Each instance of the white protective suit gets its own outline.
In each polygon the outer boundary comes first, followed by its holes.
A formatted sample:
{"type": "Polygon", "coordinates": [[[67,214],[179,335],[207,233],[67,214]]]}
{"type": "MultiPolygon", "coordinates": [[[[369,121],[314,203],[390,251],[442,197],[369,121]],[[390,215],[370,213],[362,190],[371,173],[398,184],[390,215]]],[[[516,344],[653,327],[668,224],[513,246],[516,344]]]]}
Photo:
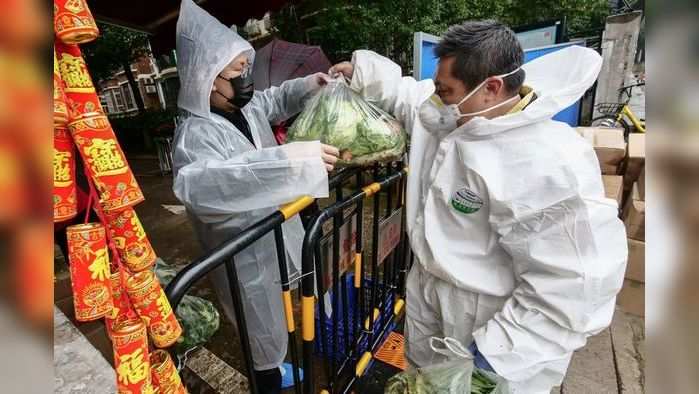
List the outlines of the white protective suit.
{"type": "Polygon", "coordinates": [[[473,341],[497,373],[511,382],[516,392],[531,393],[547,392],[562,381],[574,350],[584,346],[587,338],[610,325],[617,293],[622,285],[627,256],[625,230],[617,215],[617,203],[605,197],[598,161],[592,147],[569,126],[550,118],[573,103],[594,83],[601,66],[601,57],[592,50],[576,46],[564,49],[525,64],[526,83],[539,96],[522,111],[491,119],[476,117],[453,131],[440,135],[424,128],[419,115],[420,106],[434,93],[434,81],[402,77],[399,66],[370,51],[356,51],[353,56],[354,72],[351,87],[396,116],[411,134],[410,169],[407,185],[407,224],[411,246],[419,261],[409,274],[407,287],[406,357],[420,367],[444,361],[444,357],[431,351],[428,338],[450,336],[467,346],[473,341]]]}
{"type": "MultiPolygon", "coordinates": [[[[254,145],[228,120],[210,111],[210,95],[214,80],[227,64],[241,53],[248,53],[252,62],[254,51],[250,44],[189,0],[183,0],[177,25],[178,72],[181,83],[178,105],[184,114],[176,130],[173,155],[174,169],[174,193],[184,204],[205,250],[213,248],[260,219],[272,213],[281,205],[304,195],[328,197],[328,180],[319,142],[306,142],[277,146],[269,123],[287,119],[301,110],[303,101],[317,86],[314,76],[285,82],[281,86],[255,92],[253,98],[242,110],[252,134],[254,145]]],[[[272,369],[282,363],[286,353],[288,335],[285,326],[274,237],[271,232],[235,257],[254,361],[256,370],[272,369]]],[[[283,224],[283,230],[291,277],[300,272],[301,248],[304,232],[300,220],[297,216],[283,224]]],[[[221,266],[211,277],[229,319],[235,322],[225,268],[221,266]]]]}

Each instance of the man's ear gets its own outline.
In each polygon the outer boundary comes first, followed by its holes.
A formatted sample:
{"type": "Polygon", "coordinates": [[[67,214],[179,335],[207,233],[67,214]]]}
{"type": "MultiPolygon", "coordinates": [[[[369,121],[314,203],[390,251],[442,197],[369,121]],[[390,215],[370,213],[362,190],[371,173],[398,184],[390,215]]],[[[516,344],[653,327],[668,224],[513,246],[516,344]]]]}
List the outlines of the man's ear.
{"type": "Polygon", "coordinates": [[[488,96],[496,97],[503,91],[504,87],[504,81],[499,78],[490,78],[486,83],[483,89],[487,92],[488,96]]]}

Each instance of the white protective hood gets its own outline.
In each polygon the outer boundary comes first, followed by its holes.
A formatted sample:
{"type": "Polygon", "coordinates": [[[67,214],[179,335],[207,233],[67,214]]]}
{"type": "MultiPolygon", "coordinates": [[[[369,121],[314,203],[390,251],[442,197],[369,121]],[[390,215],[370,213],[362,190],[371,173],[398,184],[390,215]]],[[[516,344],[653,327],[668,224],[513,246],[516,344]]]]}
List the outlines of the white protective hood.
{"type": "Polygon", "coordinates": [[[602,57],[594,50],[576,45],[543,56],[524,64],[522,68],[525,72],[525,85],[532,87],[537,94],[537,98],[522,111],[517,113],[498,117],[490,120],[482,117],[476,117],[460,128],[471,134],[482,135],[494,134],[506,130],[550,119],[555,115],[570,106],[582,97],[586,90],[592,86],[597,78],[602,65],[602,57]]]}
{"type": "Polygon", "coordinates": [[[249,43],[232,30],[221,23],[191,0],[182,0],[180,14],[177,26],[177,35],[176,46],[178,57],[178,72],[181,85],[178,98],[178,107],[203,118],[210,118],[210,96],[213,83],[217,75],[236,57],[243,53],[248,53],[250,65],[254,59],[254,50],[249,43]]]}

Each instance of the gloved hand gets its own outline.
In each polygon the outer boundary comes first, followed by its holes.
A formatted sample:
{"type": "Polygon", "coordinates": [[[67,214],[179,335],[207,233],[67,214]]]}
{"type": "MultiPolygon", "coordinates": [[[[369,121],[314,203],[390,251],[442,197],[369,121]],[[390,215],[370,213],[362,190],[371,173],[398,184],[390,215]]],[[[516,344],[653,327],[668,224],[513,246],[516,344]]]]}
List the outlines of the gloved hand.
{"type": "Polygon", "coordinates": [[[308,84],[308,89],[310,93],[314,93],[327,83],[331,78],[327,74],[320,72],[307,76],[306,80],[308,84]]]}
{"type": "Polygon", "coordinates": [[[341,74],[350,81],[353,76],[354,67],[352,63],[346,61],[336,64],[329,69],[329,73],[331,77],[335,77],[337,75],[341,74]]]}
{"type": "Polygon", "coordinates": [[[491,372],[495,373],[493,368],[483,355],[478,350],[475,340],[468,348],[468,349],[474,357],[474,364],[477,368],[491,372]]]}

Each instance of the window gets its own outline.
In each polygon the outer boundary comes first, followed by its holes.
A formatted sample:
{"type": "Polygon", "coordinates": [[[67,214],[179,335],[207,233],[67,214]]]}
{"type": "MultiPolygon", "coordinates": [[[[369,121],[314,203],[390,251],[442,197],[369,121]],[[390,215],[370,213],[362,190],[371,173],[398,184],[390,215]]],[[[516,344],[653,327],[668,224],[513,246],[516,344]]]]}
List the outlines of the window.
{"type": "Polygon", "coordinates": [[[127,110],[131,110],[136,108],[133,96],[132,91],[129,84],[128,83],[121,86],[122,94],[123,95],[127,110]]]}
{"type": "Polygon", "coordinates": [[[116,112],[121,112],[125,111],[125,107],[122,95],[120,90],[116,89],[115,88],[112,92],[114,97],[114,101],[116,102],[116,112]]]}
{"type": "Polygon", "coordinates": [[[177,107],[177,100],[180,86],[179,82],[179,78],[176,76],[172,76],[174,77],[168,78],[161,82],[161,86],[163,90],[166,106],[168,109],[177,107]]]}
{"type": "Polygon", "coordinates": [[[99,96],[100,100],[100,103],[102,107],[106,112],[108,114],[115,112],[113,106],[111,98],[111,94],[108,92],[104,93],[103,93],[99,96]]]}

